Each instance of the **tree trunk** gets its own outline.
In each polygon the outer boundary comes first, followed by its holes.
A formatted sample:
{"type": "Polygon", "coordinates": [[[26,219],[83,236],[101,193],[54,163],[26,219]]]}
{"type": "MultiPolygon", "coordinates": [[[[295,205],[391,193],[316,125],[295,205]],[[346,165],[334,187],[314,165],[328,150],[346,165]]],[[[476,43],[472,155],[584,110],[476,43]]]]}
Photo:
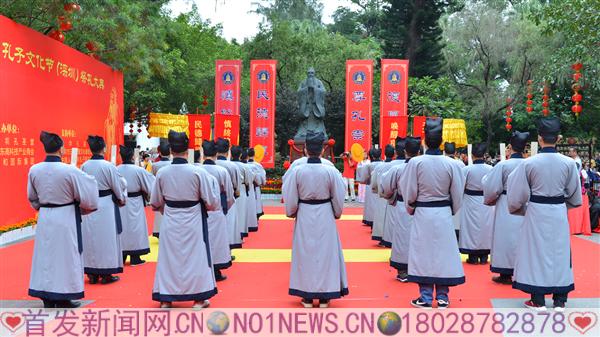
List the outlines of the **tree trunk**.
{"type": "Polygon", "coordinates": [[[406,53],[406,57],[412,64],[415,58],[418,48],[421,43],[421,37],[419,23],[420,18],[422,9],[424,6],[424,0],[414,0],[412,9],[411,18],[409,25],[407,47],[406,53]]]}

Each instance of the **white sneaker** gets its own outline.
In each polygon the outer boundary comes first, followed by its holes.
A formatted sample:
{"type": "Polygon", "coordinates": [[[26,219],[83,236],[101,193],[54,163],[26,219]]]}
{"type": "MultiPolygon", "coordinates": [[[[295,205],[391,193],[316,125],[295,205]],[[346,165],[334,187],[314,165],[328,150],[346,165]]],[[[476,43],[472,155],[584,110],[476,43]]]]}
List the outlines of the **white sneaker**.
{"type": "Polygon", "coordinates": [[[312,308],[313,306],[313,301],[307,302],[306,302],[303,300],[301,300],[301,304],[302,304],[304,308],[312,308]]]}
{"type": "Polygon", "coordinates": [[[209,300],[205,300],[201,302],[194,302],[192,308],[197,309],[201,309],[209,307],[210,303],[209,300]]]}
{"type": "Polygon", "coordinates": [[[326,301],[319,301],[319,308],[328,308],[329,306],[330,301],[328,300],[326,301]]]}

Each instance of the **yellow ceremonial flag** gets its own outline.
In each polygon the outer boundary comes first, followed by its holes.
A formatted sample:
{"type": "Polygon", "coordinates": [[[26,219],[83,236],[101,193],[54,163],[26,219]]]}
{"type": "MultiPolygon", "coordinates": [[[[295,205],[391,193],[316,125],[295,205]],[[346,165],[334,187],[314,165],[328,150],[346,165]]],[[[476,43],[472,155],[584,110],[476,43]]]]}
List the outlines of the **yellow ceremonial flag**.
{"type": "Polygon", "coordinates": [[[189,135],[189,123],[187,115],[180,115],[164,113],[149,113],[149,123],[148,132],[151,137],[156,137],[167,138],[170,129],[178,132],[184,132],[189,135]]]}
{"type": "Polygon", "coordinates": [[[443,149],[443,142],[454,142],[457,149],[468,145],[467,136],[465,121],[461,119],[453,119],[443,118],[443,141],[441,146],[443,149]]]}

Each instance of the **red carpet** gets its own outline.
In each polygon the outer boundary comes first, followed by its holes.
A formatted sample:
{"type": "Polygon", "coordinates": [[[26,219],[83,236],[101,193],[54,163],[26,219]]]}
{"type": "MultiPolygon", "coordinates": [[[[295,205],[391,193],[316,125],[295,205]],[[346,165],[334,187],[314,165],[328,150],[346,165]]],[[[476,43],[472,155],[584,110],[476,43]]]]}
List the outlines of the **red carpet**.
{"type": "MultiPolygon", "coordinates": [[[[218,283],[219,294],[211,300],[213,307],[298,307],[298,298],[287,295],[290,263],[235,263],[224,273],[229,277],[226,281],[218,283]]],[[[347,265],[350,295],[332,302],[332,307],[408,307],[410,300],[418,296],[416,284],[402,284],[394,279],[395,271],[386,263],[372,263],[354,262],[347,265]]],[[[156,307],[158,303],[151,301],[151,291],[154,279],[155,263],[148,263],[139,267],[126,266],[119,282],[109,285],[85,285],[85,299],[96,301],[90,306],[99,307],[156,307]]],[[[491,307],[490,298],[524,298],[525,294],[508,286],[497,285],[491,281],[490,265],[478,266],[464,264],[467,283],[451,289],[450,296],[453,307],[491,307]]],[[[27,295],[33,240],[0,249],[0,300],[34,300],[27,295]]],[[[597,279],[600,274],[600,245],[573,236],[572,247],[576,290],[570,294],[571,298],[600,297],[600,284],[597,279]]],[[[259,232],[251,234],[244,245],[245,249],[275,248],[290,249],[293,224],[293,220],[261,220],[259,232]]],[[[376,249],[374,242],[370,240],[370,230],[359,221],[345,221],[338,222],[343,249],[376,249]]],[[[284,214],[283,207],[266,207],[266,214],[284,214]]],[[[360,214],[360,208],[345,209],[345,214],[360,214]]],[[[191,303],[182,303],[178,305],[188,307],[191,303]]],[[[152,223],[150,214],[148,224],[152,223]]]]}

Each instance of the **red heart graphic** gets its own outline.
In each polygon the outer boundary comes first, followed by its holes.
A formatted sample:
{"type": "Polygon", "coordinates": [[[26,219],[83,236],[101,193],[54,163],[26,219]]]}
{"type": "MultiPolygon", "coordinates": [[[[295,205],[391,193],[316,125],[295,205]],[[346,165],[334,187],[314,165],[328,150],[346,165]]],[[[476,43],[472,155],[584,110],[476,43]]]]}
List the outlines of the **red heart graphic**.
{"type": "Polygon", "coordinates": [[[0,315],[0,323],[13,333],[17,331],[20,327],[24,325],[24,319],[21,312],[5,312],[0,315]]]}
{"type": "Polygon", "coordinates": [[[20,324],[22,320],[21,317],[15,316],[7,316],[5,320],[7,325],[14,329],[14,328],[20,324]]]}
{"type": "Polygon", "coordinates": [[[574,323],[582,329],[585,329],[592,321],[593,320],[589,317],[577,317],[574,319],[574,323]]]}

